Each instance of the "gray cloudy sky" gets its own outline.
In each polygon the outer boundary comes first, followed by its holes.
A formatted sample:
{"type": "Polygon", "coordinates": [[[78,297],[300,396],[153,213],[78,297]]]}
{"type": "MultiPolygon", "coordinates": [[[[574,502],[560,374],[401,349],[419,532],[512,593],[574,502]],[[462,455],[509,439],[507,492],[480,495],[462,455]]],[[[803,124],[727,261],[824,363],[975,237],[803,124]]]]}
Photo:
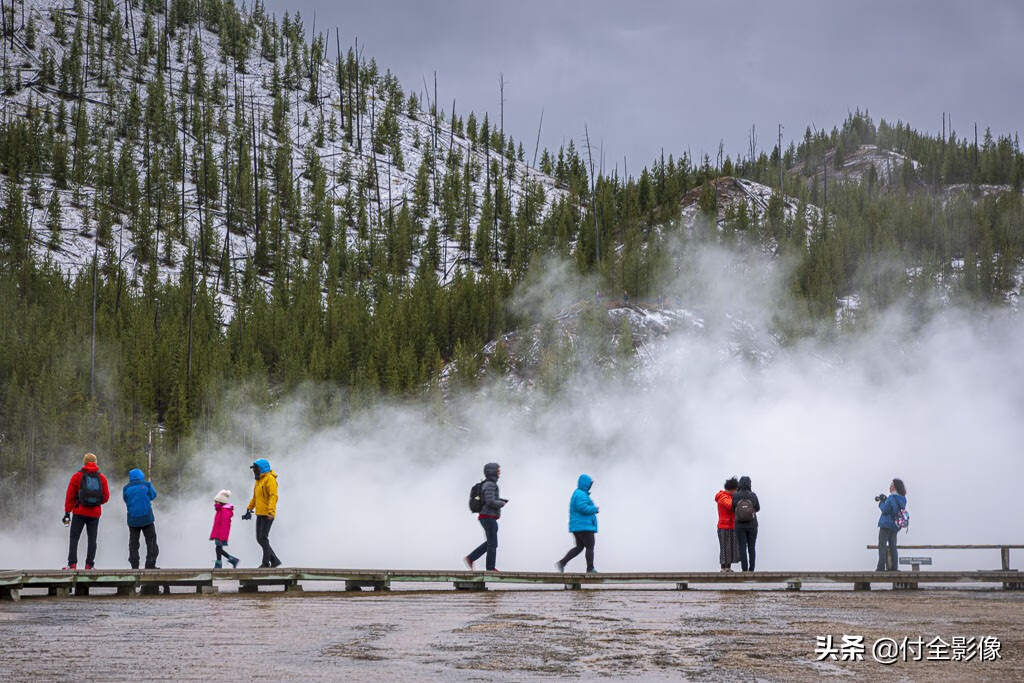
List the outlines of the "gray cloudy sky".
{"type": "Polygon", "coordinates": [[[785,141],[800,137],[808,124],[831,128],[856,107],[867,108],[875,119],[904,120],[920,130],[939,131],[945,110],[962,136],[989,125],[995,133],[1013,133],[1024,127],[1024,4],[1016,0],[961,2],[938,0],[839,2],[781,0],[772,2],[704,1],[517,0],[509,3],[486,0],[377,0],[350,4],[320,0],[265,0],[272,13],[301,11],[309,32],[315,11],[318,31],[339,26],[344,50],[357,35],[366,55],[397,74],[405,89],[421,91],[437,70],[440,100],[448,109],[455,97],[459,113],[489,111],[496,121],[499,107],[498,77],[505,74],[505,128],[532,154],[542,108],[544,117],[541,145],[554,149],[570,138],[582,140],[586,123],[596,144],[602,141],[607,169],[627,158],[632,173],[651,162],[662,147],[668,153],[714,154],[720,139],[729,155],[746,154],[749,128],[756,123],[759,148],[771,148],[781,122],[785,141]]]}

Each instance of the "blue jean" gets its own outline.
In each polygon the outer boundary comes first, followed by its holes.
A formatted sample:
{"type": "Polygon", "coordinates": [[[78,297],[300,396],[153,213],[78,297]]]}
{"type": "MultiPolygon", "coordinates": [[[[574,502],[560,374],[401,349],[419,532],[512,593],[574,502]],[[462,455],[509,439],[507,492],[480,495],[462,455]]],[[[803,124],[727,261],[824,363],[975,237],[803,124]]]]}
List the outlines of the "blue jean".
{"type": "Polygon", "coordinates": [[[495,569],[496,555],[498,544],[498,520],[491,518],[480,518],[479,521],[484,530],[486,537],[486,541],[472,551],[469,556],[470,561],[475,561],[480,557],[486,553],[486,569],[490,571],[495,569]]]}
{"type": "Polygon", "coordinates": [[[736,537],[738,542],[740,559],[742,571],[754,571],[755,567],[755,548],[758,531],[758,527],[753,527],[745,528],[737,526],[735,529],[736,537]]]}
{"type": "Polygon", "coordinates": [[[878,538],[878,550],[879,558],[876,567],[876,571],[895,571],[899,570],[897,544],[897,538],[898,530],[880,527],[878,538]]]}

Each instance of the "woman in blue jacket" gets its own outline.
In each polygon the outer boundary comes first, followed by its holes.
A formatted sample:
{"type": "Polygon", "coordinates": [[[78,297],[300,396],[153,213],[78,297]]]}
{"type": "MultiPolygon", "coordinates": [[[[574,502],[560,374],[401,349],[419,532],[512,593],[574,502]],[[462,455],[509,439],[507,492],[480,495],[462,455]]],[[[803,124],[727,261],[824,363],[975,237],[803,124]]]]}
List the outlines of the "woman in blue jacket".
{"type": "Polygon", "coordinates": [[[878,524],[879,531],[878,546],[879,556],[875,571],[898,571],[897,536],[899,529],[896,523],[896,519],[901,510],[905,509],[907,504],[905,485],[901,479],[896,478],[892,480],[889,490],[891,495],[881,495],[876,499],[881,512],[878,524]]]}
{"type": "Polygon", "coordinates": [[[146,551],[145,569],[156,568],[156,561],[159,551],[155,526],[155,520],[151,502],[158,496],[151,482],[146,481],[145,475],[140,469],[132,469],[129,474],[129,483],[123,487],[122,495],[127,509],[127,524],[129,528],[129,563],[134,570],[139,568],[140,533],[145,537],[146,551]]]}
{"type": "Polygon", "coordinates": [[[571,498],[569,508],[569,530],[575,537],[576,545],[555,565],[559,572],[564,572],[565,565],[572,559],[585,550],[585,555],[588,573],[595,573],[594,560],[595,535],[598,529],[596,516],[600,510],[593,502],[589,493],[594,481],[588,474],[581,474],[578,479],[578,485],[571,498]]]}

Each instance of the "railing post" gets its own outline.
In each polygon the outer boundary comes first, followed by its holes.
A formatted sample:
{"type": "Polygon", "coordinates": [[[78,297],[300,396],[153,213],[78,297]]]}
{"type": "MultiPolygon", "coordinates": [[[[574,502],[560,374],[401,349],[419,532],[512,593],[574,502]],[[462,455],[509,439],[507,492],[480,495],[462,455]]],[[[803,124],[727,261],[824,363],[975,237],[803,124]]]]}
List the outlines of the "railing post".
{"type": "Polygon", "coordinates": [[[1006,546],[1000,547],[1001,556],[1002,570],[1007,571],[1010,569],[1009,562],[1009,556],[1010,548],[1006,546]]]}

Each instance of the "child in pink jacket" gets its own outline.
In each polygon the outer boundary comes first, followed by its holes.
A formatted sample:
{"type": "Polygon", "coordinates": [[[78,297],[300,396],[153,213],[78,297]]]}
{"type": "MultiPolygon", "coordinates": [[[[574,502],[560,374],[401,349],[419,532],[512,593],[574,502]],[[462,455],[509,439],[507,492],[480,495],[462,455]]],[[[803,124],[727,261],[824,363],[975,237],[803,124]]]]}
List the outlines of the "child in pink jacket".
{"type": "Polygon", "coordinates": [[[233,506],[227,502],[231,495],[230,490],[221,490],[214,498],[215,519],[209,539],[215,542],[216,556],[215,569],[222,569],[222,557],[227,559],[234,569],[238,567],[239,559],[229,554],[225,549],[228,543],[233,512],[233,506]]]}

